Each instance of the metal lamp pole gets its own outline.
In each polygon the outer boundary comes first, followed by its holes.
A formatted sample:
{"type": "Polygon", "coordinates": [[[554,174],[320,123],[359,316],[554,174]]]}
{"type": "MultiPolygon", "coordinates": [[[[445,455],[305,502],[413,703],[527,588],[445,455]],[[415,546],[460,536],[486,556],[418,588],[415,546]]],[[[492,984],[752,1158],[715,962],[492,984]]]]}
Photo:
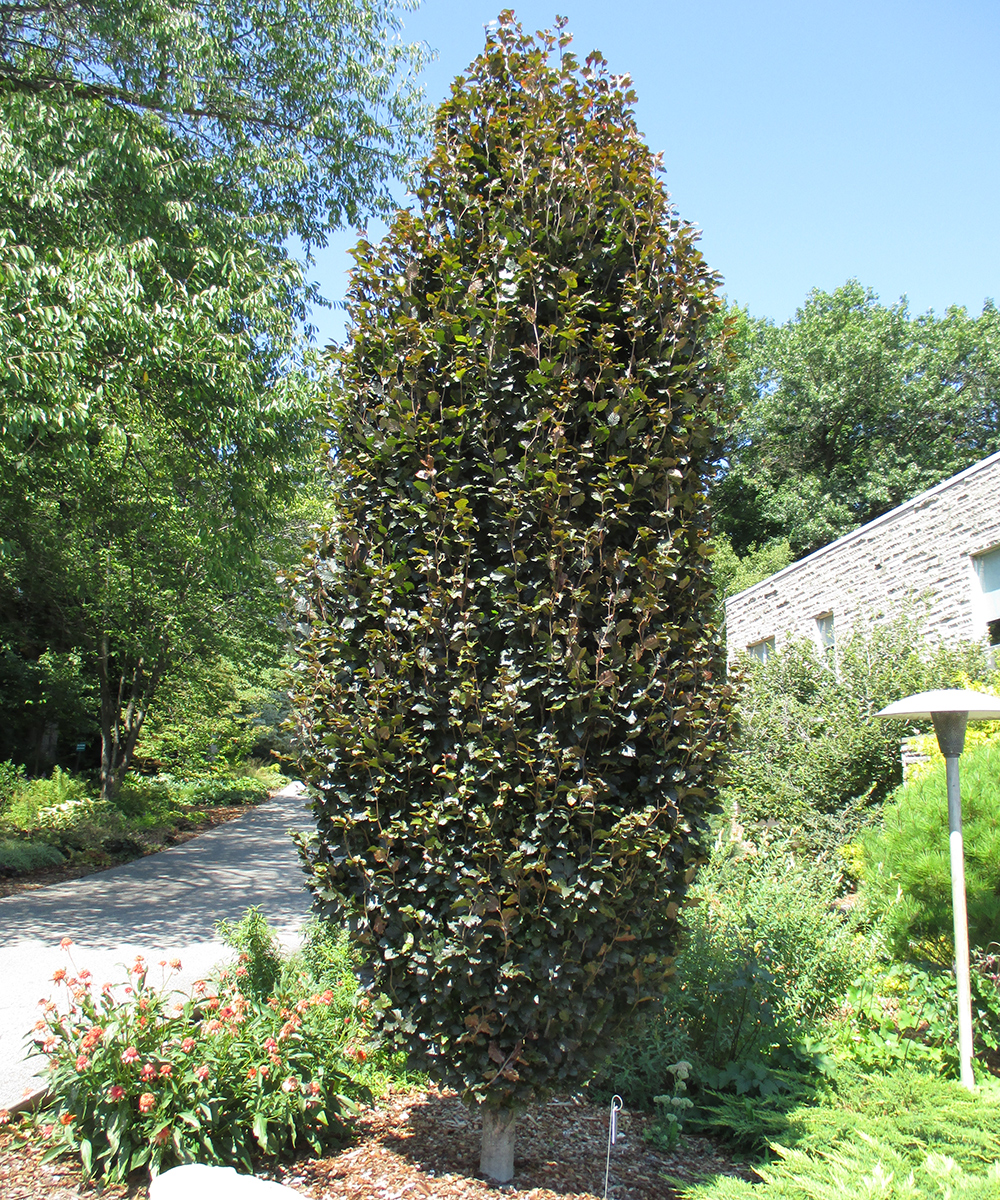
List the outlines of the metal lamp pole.
{"type": "Polygon", "coordinates": [[[1000,719],[1000,708],[995,697],[968,690],[946,689],[918,694],[893,703],[878,713],[879,717],[932,719],[941,754],[945,757],[948,813],[959,1031],[960,1078],[963,1085],[971,1091],[975,1087],[972,1069],[973,1043],[968,928],[960,789],[959,758],[963,750],[968,719],[1000,719]]]}

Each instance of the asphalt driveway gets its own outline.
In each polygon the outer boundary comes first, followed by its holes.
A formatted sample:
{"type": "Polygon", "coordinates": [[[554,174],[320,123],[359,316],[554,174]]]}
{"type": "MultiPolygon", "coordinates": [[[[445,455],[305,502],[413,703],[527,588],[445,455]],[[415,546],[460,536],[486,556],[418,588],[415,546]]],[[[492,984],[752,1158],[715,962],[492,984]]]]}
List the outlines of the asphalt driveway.
{"type": "MultiPolygon", "coordinates": [[[[179,956],[183,969],[170,984],[186,989],[230,953],[217,937],[213,924],[220,919],[237,919],[247,907],[258,904],[284,944],[294,944],[311,904],[289,830],[312,828],[307,801],[286,791],[231,822],[219,826],[179,846],[87,877],[0,899],[0,1108],[5,1108],[39,1086],[34,1063],[24,1061],[25,1036],[38,1018],[38,999],[53,995],[52,972],[69,964],[58,942],[68,936],[74,943],[70,952],[77,969],[89,968],[97,985],[122,978],[122,965],[141,953],[151,964],[179,956]]],[[[160,968],[153,966],[149,978],[154,981],[160,968]]]]}

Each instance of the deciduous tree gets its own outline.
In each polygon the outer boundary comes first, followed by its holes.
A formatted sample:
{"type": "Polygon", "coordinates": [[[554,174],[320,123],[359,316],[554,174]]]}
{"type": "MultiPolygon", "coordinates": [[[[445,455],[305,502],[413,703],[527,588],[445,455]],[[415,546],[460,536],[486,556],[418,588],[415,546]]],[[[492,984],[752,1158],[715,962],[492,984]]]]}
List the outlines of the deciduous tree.
{"type": "Polygon", "coordinates": [[[384,1021],[417,1060],[484,1108],[483,1171],[502,1179],[512,1174],[514,1111],[548,1090],[578,1088],[629,1015],[663,991],[672,972],[678,907],[700,858],[729,700],[711,631],[705,481],[713,469],[720,390],[707,353],[716,282],[657,178],[657,163],[636,130],[629,79],[610,76],[596,53],[578,67],[564,30],[532,41],[506,15],[436,117],[434,150],[424,169],[415,212],[401,212],[381,245],[360,244],[349,298],[354,327],[335,380],[338,516],[298,579],[300,605],[312,628],[302,647],[297,705],[304,758],[318,790],[316,837],[304,845],[310,884],[322,913],[349,921],[376,996],[390,997],[384,1021]]]}
{"type": "Polygon", "coordinates": [[[854,280],[829,294],[815,289],[793,319],[780,327],[736,313],[737,332],[729,344],[739,349],[729,379],[730,399],[742,412],[730,430],[726,448],[727,465],[712,491],[718,523],[740,557],[754,544],[786,538],[797,558],[878,516],[1000,448],[1000,315],[989,302],[978,319],[953,306],[942,317],[910,315],[905,300],[887,307],[854,280]]]}

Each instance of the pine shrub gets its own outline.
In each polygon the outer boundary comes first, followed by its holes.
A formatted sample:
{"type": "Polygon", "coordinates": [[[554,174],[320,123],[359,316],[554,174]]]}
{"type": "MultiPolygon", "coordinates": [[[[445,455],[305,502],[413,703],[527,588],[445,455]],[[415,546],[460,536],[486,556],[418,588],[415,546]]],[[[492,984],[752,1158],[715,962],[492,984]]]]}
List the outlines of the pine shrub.
{"type": "MultiPolygon", "coordinates": [[[[947,799],[944,763],[899,789],[884,811],[881,827],[867,832],[861,841],[863,881],[862,894],[870,911],[879,917],[896,954],[903,958],[915,951],[926,957],[950,961],[953,943],[953,927],[947,799]]],[[[985,742],[964,753],[960,763],[967,905],[970,945],[984,949],[1000,939],[1000,746],[985,742]]]]}

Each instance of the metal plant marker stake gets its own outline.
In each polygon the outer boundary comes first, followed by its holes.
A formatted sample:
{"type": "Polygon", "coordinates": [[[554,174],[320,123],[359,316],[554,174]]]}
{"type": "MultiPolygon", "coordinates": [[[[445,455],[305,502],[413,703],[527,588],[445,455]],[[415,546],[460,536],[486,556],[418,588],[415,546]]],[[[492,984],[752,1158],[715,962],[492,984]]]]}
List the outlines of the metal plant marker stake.
{"type": "Polygon", "coordinates": [[[971,1090],[976,1089],[972,1067],[973,1043],[968,927],[961,807],[959,758],[963,750],[968,719],[1000,719],[1000,701],[995,697],[967,690],[948,689],[919,694],[893,703],[876,715],[883,717],[910,718],[931,718],[940,749],[945,759],[955,951],[955,966],[958,1006],[960,1077],[962,1085],[971,1090]]]}
{"type": "Polygon", "coordinates": [[[610,1108],[608,1141],[604,1193],[604,1200],[607,1200],[609,1177],[611,1147],[617,1143],[617,1114],[623,1107],[623,1099],[616,1094],[612,1099],[610,1108]]]}

